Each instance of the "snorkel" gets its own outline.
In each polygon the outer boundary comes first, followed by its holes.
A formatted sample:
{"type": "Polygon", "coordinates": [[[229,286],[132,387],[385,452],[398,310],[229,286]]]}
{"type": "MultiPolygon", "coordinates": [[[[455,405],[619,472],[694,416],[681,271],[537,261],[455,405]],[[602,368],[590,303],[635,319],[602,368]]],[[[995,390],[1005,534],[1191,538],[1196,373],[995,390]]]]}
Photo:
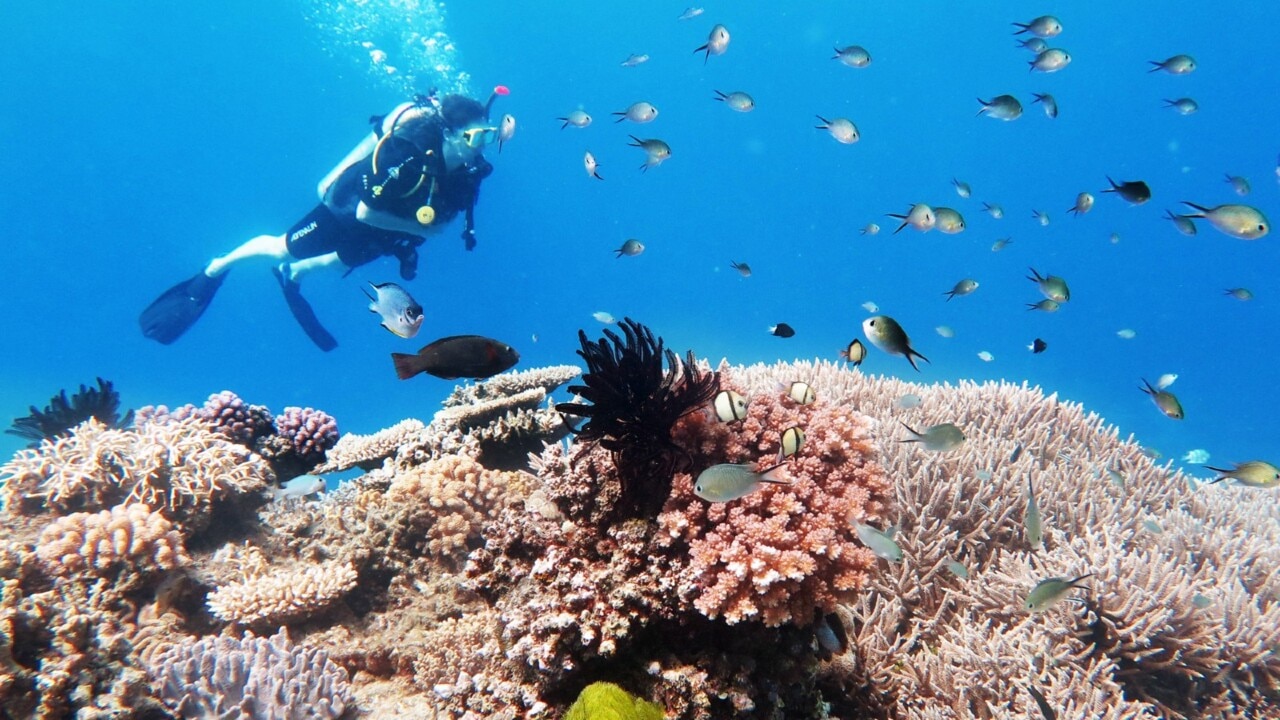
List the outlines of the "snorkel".
{"type": "Polygon", "coordinates": [[[497,85],[494,88],[485,105],[485,116],[486,120],[490,120],[492,105],[499,96],[506,96],[510,94],[509,88],[504,85],[497,85]]]}

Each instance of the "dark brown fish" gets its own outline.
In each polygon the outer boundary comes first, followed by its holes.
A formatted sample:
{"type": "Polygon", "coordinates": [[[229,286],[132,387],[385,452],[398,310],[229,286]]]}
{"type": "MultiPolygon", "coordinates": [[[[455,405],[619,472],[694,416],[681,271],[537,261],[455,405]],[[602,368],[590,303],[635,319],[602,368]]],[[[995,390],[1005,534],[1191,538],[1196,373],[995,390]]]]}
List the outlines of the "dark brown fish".
{"type": "Polygon", "coordinates": [[[1152,196],[1149,186],[1144,181],[1130,181],[1122,182],[1118,184],[1108,176],[1107,179],[1111,187],[1102,191],[1105,192],[1111,192],[1119,194],[1125,200],[1135,205],[1140,205],[1150,200],[1152,196]]]}
{"type": "Polygon", "coordinates": [[[444,337],[424,347],[414,355],[398,353],[391,354],[399,379],[407,379],[423,372],[444,379],[471,378],[477,379],[490,377],[511,368],[519,361],[519,354],[511,346],[496,340],[474,335],[444,337]]]}

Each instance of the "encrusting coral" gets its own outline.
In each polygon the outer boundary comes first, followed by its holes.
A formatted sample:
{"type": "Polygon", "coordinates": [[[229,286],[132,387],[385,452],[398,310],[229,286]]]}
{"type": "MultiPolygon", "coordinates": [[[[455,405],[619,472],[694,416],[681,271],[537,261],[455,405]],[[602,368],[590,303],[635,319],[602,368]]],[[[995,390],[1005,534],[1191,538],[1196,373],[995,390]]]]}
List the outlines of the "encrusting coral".
{"type": "MultiPolygon", "coordinates": [[[[1033,688],[1058,716],[1131,720],[1280,718],[1280,497],[1265,489],[1203,484],[1161,466],[1082,408],[1023,386],[1000,383],[925,386],[866,376],[829,362],[717,368],[722,383],[750,399],[745,420],[724,424],[697,410],[675,422],[669,438],[684,464],[652,515],[619,513],[624,484],[613,451],[588,441],[546,444],[521,471],[494,467],[505,415],[469,429],[408,423],[347,454],[370,471],[316,502],[284,501],[253,512],[273,474],[263,458],[194,417],[150,417],[128,432],[85,423],[71,435],[18,454],[0,472],[10,533],[0,552],[0,710],[12,717],[157,720],[173,715],[186,693],[203,694],[205,706],[226,708],[248,696],[194,671],[203,660],[233,670],[209,653],[278,641],[234,636],[245,624],[267,634],[286,623],[306,649],[290,652],[272,684],[333,717],[561,718],[584,687],[609,680],[658,705],[674,720],[734,717],[910,719],[1040,717],[1033,688]],[[768,485],[729,503],[708,503],[692,493],[692,478],[714,463],[776,463],[783,429],[804,428],[802,448],[779,471],[788,485],[768,485]],[[1074,599],[1031,614],[1026,596],[1040,579],[1084,576],[1074,599]],[[900,421],[917,428],[954,422],[968,439],[942,454],[907,442],[900,421]],[[876,560],[850,526],[853,519],[893,533],[902,561],[876,560]],[[1031,491],[1043,516],[1043,541],[1033,547],[1024,519],[1031,491]],[[816,403],[796,404],[783,389],[796,380],[814,387],[816,403]],[[87,543],[88,529],[112,525],[109,542],[87,543]],[[167,542],[175,561],[166,566],[153,551],[167,542]],[[142,549],[138,524],[159,540],[142,549]],[[480,453],[479,428],[493,450],[480,453]]],[[[533,388],[506,387],[482,398],[479,384],[459,389],[462,406],[494,407],[533,388]]],[[[225,397],[217,403],[242,431],[261,417],[225,397]]],[[[545,387],[535,413],[552,415],[545,387]]]]}

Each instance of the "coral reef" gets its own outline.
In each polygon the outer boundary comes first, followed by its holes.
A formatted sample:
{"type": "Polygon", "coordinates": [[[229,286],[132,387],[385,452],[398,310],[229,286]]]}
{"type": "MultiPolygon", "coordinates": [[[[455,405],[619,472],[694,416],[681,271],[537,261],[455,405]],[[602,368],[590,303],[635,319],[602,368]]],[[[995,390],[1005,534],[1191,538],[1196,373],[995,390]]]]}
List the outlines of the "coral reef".
{"type": "Polygon", "coordinates": [[[126,412],[122,418],[119,412],[120,398],[112,383],[97,377],[98,388],[91,388],[82,384],[78,392],[68,400],[65,389],[52,397],[49,404],[42,410],[30,405],[28,416],[13,420],[12,427],[5,432],[33,441],[29,447],[35,447],[43,440],[63,435],[86,420],[93,418],[109,427],[127,427],[133,420],[133,411],[126,412]]]}
{"type": "Polygon", "coordinates": [[[598,682],[586,687],[565,714],[564,720],[662,720],[664,714],[661,707],[633,696],[620,687],[612,683],[598,682]]]}
{"type": "Polygon", "coordinates": [[[198,528],[207,524],[216,504],[253,506],[262,502],[261,492],[274,477],[265,463],[243,447],[230,442],[194,418],[171,423],[148,423],[135,430],[115,430],[92,418],[79,426],[68,436],[43,441],[37,449],[20,451],[0,469],[1,497],[8,513],[31,514],[50,511],[61,514],[109,508],[120,503],[141,503],[182,524],[198,528]]]}
{"type": "Polygon", "coordinates": [[[587,419],[576,433],[582,443],[598,443],[612,453],[621,483],[621,496],[613,506],[622,517],[651,517],[657,514],[669,492],[674,472],[688,466],[687,451],[672,441],[671,432],[678,419],[708,404],[720,388],[717,373],[701,371],[691,350],[683,363],[645,326],[627,317],[620,324],[624,337],[605,329],[605,339],[592,343],[584,331],[579,330],[580,355],[589,367],[580,385],[569,386],[569,391],[591,405],[578,402],[556,404],[557,412],[587,419]]]}
{"type": "Polygon", "coordinates": [[[324,565],[317,564],[280,570],[250,573],[242,579],[222,586],[209,593],[207,603],[212,614],[225,622],[254,627],[278,627],[293,621],[314,619],[353,589],[356,585],[357,575],[355,568],[346,563],[332,562],[324,565]]]}
{"type": "Polygon", "coordinates": [[[282,629],[271,638],[259,638],[248,632],[240,639],[231,637],[189,638],[158,653],[148,667],[162,698],[182,717],[216,718],[243,717],[265,720],[337,720],[353,702],[348,673],[329,659],[326,651],[292,644],[286,631],[282,629]]]}
{"type": "MultiPolygon", "coordinates": [[[[231,394],[219,394],[203,407],[141,413],[135,430],[115,430],[91,420],[0,467],[7,533],[0,554],[0,716],[153,720],[198,713],[283,717],[286,704],[322,717],[564,718],[585,688],[612,682],[676,720],[734,717],[910,719],[1040,717],[1034,690],[1060,718],[1280,718],[1280,496],[1266,489],[1202,483],[1162,467],[1082,408],[1024,386],[999,383],[926,386],[870,377],[824,362],[691,369],[749,398],[745,419],[725,424],[702,412],[683,413],[666,436],[680,457],[653,515],[633,516],[620,456],[603,442],[545,443],[564,429],[558,422],[530,433],[514,426],[522,413],[554,419],[549,387],[532,371],[459,388],[430,425],[409,421],[376,436],[344,438],[321,467],[363,467],[367,472],[317,501],[288,500],[259,507],[274,472],[252,445],[293,443],[231,394]],[[788,427],[802,427],[805,440],[779,471],[788,484],[768,485],[729,503],[708,503],[691,492],[697,472],[719,462],[775,464],[788,427]],[[1024,609],[1028,591],[1044,578],[1089,575],[1073,599],[1034,614],[1024,609]],[[903,439],[902,423],[917,427],[954,422],[968,438],[958,449],[935,453],[903,439]],[[851,527],[854,520],[895,531],[901,562],[877,560],[851,527]],[[1030,484],[1043,517],[1043,541],[1033,546],[1024,525],[1030,484]],[[782,390],[796,380],[813,386],[817,402],[801,405],[782,390]],[[536,436],[540,447],[515,470],[497,466],[536,436]],[[216,406],[217,424],[199,415],[216,406]]],[[[686,376],[662,352],[657,387],[686,376]]],[[[628,343],[594,345],[610,354],[628,343]]]]}
{"type": "Polygon", "coordinates": [[[113,576],[123,569],[136,572],[173,570],[190,562],[182,543],[182,538],[165,517],[142,504],[122,504],[95,514],[75,513],[58,519],[48,525],[39,536],[36,553],[49,573],[65,576],[82,572],[93,575],[113,576]]]}

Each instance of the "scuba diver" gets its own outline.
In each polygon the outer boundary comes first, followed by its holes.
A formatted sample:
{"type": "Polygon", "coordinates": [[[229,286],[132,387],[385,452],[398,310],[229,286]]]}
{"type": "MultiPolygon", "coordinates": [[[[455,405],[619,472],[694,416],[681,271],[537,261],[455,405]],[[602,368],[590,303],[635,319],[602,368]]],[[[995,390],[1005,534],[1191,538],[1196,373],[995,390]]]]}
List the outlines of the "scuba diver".
{"type": "Polygon", "coordinates": [[[139,319],[143,335],[166,345],[174,342],[200,318],[233,265],[249,258],[265,257],[275,261],[273,270],[291,312],[312,341],[325,352],[338,344],[319,322],[299,288],[300,277],[319,268],[340,266],[349,271],[383,256],[397,257],[401,277],[411,281],[416,275],[419,245],[462,212],[466,221],[462,236],[469,251],[475,247],[474,210],[482,180],[493,170],[482,154],[484,146],[498,139],[498,129],[489,122],[489,111],[496,97],[508,94],[506,87],[497,86],[484,106],[472,98],[451,94],[437,99],[435,91],[398,106],[387,115],[370,118],[374,130],[319,182],[320,204],[281,235],[259,235],[212,261],[197,275],[169,289],[143,311],[139,319]]]}

